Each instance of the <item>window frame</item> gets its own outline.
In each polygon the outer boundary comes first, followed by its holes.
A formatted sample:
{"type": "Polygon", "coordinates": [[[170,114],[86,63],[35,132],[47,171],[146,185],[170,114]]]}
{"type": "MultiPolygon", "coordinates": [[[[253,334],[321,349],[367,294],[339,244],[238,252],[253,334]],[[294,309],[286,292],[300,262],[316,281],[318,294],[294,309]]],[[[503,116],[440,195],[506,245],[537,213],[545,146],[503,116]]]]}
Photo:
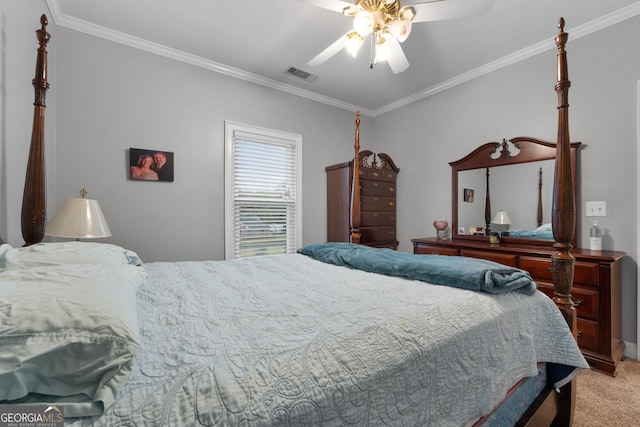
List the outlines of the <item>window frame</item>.
{"type": "Polygon", "coordinates": [[[225,121],[225,192],[224,196],[225,210],[224,220],[225,260],[236,259],[235,213],[236,201],[234,197],[235,191],[235,185],[234,174],[235,170],[234,159],[234,141],[236,133],[249,133],[270,140],[280,141],[293,144],[295,148],[295,194],[294,205],[295,209],[293,230],[287,229],[287,233],[295,232],[295,248],[300,248],[302,240],[302,153],[302,135],[230,121],[225,121]]]}

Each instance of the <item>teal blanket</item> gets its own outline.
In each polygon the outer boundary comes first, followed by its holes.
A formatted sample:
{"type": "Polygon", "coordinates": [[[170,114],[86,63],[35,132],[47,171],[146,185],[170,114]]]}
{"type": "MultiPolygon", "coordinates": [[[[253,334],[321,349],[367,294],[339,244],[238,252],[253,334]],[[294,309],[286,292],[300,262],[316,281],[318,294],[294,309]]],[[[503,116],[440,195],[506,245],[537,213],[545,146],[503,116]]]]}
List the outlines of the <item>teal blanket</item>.
{"type": "Polygon", "coordinates": [[[533,294],[537,287],[528,272],[485,260],[460,256],[418,255],[342,242],[330,242],[308,245],[297,252],[323,262],[391,276],[396,276],[464,289],[492,293],[502,293],[515,291],[529,295],[533,294]]]}

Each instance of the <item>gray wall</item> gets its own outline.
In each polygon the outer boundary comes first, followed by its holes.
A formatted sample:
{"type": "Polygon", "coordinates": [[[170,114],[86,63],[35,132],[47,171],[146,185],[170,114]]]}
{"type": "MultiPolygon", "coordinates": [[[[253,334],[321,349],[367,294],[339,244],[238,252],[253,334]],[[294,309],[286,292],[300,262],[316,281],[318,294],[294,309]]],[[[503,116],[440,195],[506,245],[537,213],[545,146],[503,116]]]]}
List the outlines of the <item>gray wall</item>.
{"type": "MultiPolygon", "coordinates": [[[[302,135],[303,181],[303,243],[326,240],[325,166],[352,158],[355,113],[342,110],[179,62],[62,28],[58,28],[58,93],[57,166],[66,173],[57,175],[58,204],[84,186],[92,197],[98,199],[113,233],[111,240],[136,251],[145,261],[224,258],[224,121],[228,120],[302,135]],[[175,152],[175,182],[128,181],[127,152],[129,147],[158,149],[175,152]]],[[[363,128],[363,139],[368,136],[363,128]]]]}
{"type": "MultiPolygon", "coordinates": [[[[47,112],[47,151],[50,216],[66,198],[76,196],[79,189],[86,187],[91,197],[99,200],[114,236],[105,240],[136,250],[146,261],[223,258],[223,187],[224,119],[303,135],[303,245],[326,239],[325,166],[344,161],[352,156],[354,112],[342,110],[61,28],[51,25],[49,108],[47,112]],[[170,184],[128,181],[125,156],[129,147],[175,151],[176,181],[170,184]]],[[[400,250],[411,251],[411,237],[434,236],[433,219],[451,219],[450,161],[459,159],[484,142],[525,135],[551,140],[556,139],[555,51],[551,50],[376,118],[362,117],[362,147],[389,153],[401,170],[398,182],[398,210],[400,250]]],[[[598,221],[606,233],[602,247],[629,253],[623,264],[623,340],[636,342],[637,140],[636,82],[640,77],[640,61],[634,41],[640,37],[640,18],[635,18],[569,43],[569,56],[571,137],[586,144],[580,155],[578,203],[581,209],[586,201],[607,200],[608,216],[598,221]]],[[[12,245],[21,244],[19,216],[32,113],[33,91],[31,83],[37,45],[34,34],[40,14],[47,11],[44,2],[3,0],[0,4],[2,54],[2,131],[0,143],[0,232],[12,245]]],[[[580,246],[587,247],[589,222],[582,214],[579,219],[580,246]]]]}

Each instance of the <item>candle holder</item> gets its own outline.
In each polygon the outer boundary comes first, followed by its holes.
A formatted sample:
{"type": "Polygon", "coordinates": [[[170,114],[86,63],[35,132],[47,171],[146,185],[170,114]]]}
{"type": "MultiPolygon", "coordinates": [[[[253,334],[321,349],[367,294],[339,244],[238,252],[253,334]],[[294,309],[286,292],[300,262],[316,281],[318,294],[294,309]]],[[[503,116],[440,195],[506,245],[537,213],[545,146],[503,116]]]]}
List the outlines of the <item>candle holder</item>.
{"type": "Polygon", "coordinates": [[[437,220],[433,222],[433,225],[436,230],[436,236],[437,240],[449,240],[449,234],[448,221],[437,220]]]}

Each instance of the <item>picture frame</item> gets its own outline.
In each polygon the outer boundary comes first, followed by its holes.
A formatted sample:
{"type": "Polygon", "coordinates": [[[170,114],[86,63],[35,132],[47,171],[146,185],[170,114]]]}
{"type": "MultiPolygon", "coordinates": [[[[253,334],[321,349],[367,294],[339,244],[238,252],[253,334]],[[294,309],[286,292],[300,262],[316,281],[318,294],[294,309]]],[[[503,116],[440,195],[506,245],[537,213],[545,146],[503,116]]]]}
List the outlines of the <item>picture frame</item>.
{"type": "Polygon", "coordinates": [[[174,182],[174,153],[169,151],[153,149],[129,148],[129,155],[128,175],[130,180],[143,181],[156,181],[174,182]]]}
{"type": "Polygon", "coordinates": [[[464,188],[463,199],[464,202],[467,202],[472,203],[474,200],[474,189],[472,189],[464,188]]]}

